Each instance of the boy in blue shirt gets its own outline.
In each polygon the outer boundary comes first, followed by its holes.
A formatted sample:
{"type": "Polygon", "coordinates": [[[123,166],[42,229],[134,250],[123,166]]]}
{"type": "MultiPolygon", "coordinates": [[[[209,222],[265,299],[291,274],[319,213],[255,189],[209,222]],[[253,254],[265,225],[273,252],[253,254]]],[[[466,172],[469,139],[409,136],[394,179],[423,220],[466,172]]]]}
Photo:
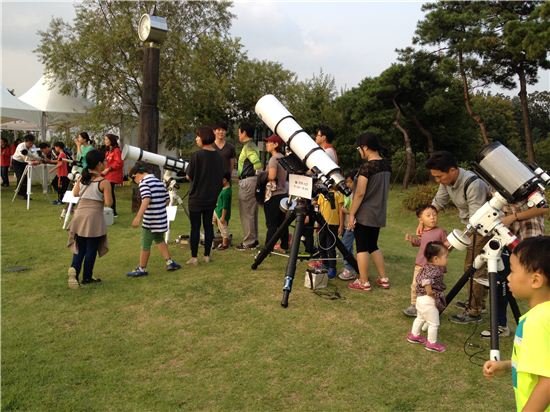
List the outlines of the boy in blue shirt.
{"type": "Polygon", "coordinates": [[[511,272],[508,276],[509,287],[515,298],[528,299],[530,310],[521,317],[516,331],[513,348],[512,359],[507,361],[486,361],[483,367],[483,373],[485,377],[489,378],[508,370],[512,370],[512,378],[516,401],[517,411],[550,411],[550,236],[542,236],[525,239],[514,249],[510,258],[511,272]]]}

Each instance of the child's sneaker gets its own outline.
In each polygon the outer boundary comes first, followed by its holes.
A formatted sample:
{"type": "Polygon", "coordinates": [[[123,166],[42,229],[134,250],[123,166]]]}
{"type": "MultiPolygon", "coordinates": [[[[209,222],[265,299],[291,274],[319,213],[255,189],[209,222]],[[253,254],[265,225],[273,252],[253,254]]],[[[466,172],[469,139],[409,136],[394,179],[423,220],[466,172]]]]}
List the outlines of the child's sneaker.
{"type": "Polygon", "coordinates": [[[137,267],[134,271],[128,272],[127,275],[129,277],[136,277],[147,276],[148,274],[148,272],[141,269],[142,268],[137,267]]]}
{"type": "Polygon", "coordinates": [[[430,343],[428,340],[425,345],[425,349],[429,351],[439,352],[440,353],[445,352],[446,349],[445,346],[440,343],[436,342],[434,343],[430,343]]]}
{"type": "Polygon", "coordinates": [[[71,267],[68,270],[68,287],[72,289],[76,289],[79,288],[79,282],[78,282],[75,268],[71,267]]]}
{"type": "Polygon", "coordinates": [[[336,276],[337,275],[336,268],[328,268],[327,275],[329,280],[330,279],[334,279],[336,276]]]}
{"type": "Polygon", "coordinates": [[[371,286],[369,282],[362,283],[359,279],[357,279],[354,281],[349,283],[347,287],[350,289],[364,291],[369,291],[371,290],[371,286]]]}
{"type": "MultiPolygon", "coordinates": [[[[501,337],[508,337],[510,334],[510,329],[506,326],[498,326],[498,336],[501,337]]],[[[489,330],[483,330],[479,335],[483,338],[490,338],[491,336],[491,331],[489,330]]]]}
{"type": "Polygon", "coordinates": [[[411,332],[408,332],[406,339],[408,342],[418,344],[416,343],[423,344],[427,344],[427,338],[419,335],[415,335],[411,332]]]}
{"type": "Polygon", "coordinates": [[[172,271],[177,270],[181,268],[181,265],[172,260],[169,264],[166,265],[166,270],[168,271],[172,271]]]}
{"type": "Polygon", "coordinates": [[[345,269],[337,276],[342,280],[352,280],[356,279],[357,275],[353,273],[347,269],[345,269]]]}

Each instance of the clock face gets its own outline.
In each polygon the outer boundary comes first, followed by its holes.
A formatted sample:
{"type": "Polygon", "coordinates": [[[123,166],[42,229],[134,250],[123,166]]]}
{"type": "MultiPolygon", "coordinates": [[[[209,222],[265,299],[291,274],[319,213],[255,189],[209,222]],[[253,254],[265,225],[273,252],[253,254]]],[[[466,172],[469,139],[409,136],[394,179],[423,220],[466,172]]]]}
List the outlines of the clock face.
{"type": "Polygon", "coordinates": [[[141,41],[146,41],[149,36],[151,29],[151,21],[149,15],[146,14],[141,17],[138,28],[138,34],[141,41]]]}

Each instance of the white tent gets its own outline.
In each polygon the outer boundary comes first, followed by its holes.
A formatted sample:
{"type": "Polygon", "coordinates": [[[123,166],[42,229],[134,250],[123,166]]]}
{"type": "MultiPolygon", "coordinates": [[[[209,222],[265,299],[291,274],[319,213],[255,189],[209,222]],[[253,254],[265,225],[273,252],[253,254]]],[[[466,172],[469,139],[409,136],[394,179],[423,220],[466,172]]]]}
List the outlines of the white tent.
{"type": "Polygon", "coordinates": [[[7,130],[24,131],[28,132],[33,131],[40,131],[40,125],[37,123],[33,123],[21,120],[15,120],[0,124],[0,129],[7,130]]]}
{"type": "Polygon", "coordinates": [[[0,85],[1,89],[0,123],[10,122],[16,120],[23,120],[31,123],[38,124],[41,118],[41,112],[37,108],[22,101],[13,95],[2,85],[0,85]]]}

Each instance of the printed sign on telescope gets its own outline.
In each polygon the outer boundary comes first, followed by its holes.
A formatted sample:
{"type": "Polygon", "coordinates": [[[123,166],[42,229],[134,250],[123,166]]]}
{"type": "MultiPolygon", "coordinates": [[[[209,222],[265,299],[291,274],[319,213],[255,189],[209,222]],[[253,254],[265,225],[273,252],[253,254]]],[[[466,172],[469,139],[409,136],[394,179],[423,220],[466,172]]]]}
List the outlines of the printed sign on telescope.
{"type": "Polygon", "coordinates": [[[295,196],[307,199],[312,199],[313,180],[311,177],[302,175],[294,174],[289,174],[289,193],[291,196],[295,196]]]}

